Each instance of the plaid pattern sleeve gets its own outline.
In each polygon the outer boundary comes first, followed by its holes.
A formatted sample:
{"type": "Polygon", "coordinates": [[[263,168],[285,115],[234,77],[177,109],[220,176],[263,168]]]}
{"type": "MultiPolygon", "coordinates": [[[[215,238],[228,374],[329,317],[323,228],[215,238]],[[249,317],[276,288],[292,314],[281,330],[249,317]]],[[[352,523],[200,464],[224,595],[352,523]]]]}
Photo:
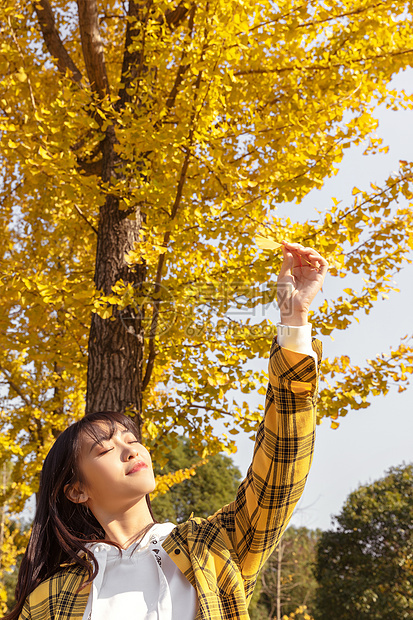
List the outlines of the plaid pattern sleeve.
{"type": "MultiPolygon", "coordinates": [[[[315,408],[318,383],[316,365],[313,357],[281,348],[275,338],[271,348],[269,366],[269,382],[266,397],[265,416],[258,429],[252,463],[244,480],[239,487],[236,500],[216,513],[211,519],[218,519],[228,534],[236,553],[243,578],[246,582],[255,583],[256,575],[279,541],[303,492],[313,456],[315,433],[315,408]]],[[[313,349],[321,361],[321,342],[313,338],[313,349]]]]}
{"type": "Polygon", "coordinates": [[[90,590],[90,585],[78,592],[85,577],[85,571],[82,567],[74,565],[70,565],[42,583],[30,594],[25,603],[18,620],[64,620],[68,619],[73,620],[82,620],[90,590]]]}

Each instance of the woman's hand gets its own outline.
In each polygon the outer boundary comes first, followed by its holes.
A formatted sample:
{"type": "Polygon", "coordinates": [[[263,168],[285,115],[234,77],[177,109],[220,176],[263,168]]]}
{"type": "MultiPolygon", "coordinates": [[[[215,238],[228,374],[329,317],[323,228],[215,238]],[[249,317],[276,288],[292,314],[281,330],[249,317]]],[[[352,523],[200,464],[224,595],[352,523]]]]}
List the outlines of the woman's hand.
{"type": "Polygon", "coordinates": [[[283,241],[283,254],[284,258],[277,281],[277,300],[280,311],[281,323],[285,325],[297,326],[306,325],[311,302],[321,288],[328,269],[328,262],[315,250],[297,243],[290,243],[283,241]]]}

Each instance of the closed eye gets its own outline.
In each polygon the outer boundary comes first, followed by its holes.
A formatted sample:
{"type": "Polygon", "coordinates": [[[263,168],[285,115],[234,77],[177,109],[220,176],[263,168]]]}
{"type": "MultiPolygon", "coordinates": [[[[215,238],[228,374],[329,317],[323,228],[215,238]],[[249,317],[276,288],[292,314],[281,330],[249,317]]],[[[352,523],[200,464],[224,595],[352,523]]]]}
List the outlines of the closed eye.
{"type": "Polygon", "coordinates": [[[113,448],[109,448],[98,454],[98,456],[101,456],[113,450],[115,448],[111,447],[113,448]]]}

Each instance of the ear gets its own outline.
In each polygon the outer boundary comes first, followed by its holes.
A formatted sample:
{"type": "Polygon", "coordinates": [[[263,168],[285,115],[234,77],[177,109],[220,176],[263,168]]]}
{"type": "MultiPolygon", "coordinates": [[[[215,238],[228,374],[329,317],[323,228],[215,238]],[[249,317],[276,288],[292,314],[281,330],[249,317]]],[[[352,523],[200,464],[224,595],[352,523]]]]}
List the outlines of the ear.
{"type": "Polygon", "coordinates": [[[65,495],[68,499],[74,503],[85,503],[89,498],[88,494],[83,490],[79,482],[76,482],[72,484],[65,484],[64,491],[65,495]]]}

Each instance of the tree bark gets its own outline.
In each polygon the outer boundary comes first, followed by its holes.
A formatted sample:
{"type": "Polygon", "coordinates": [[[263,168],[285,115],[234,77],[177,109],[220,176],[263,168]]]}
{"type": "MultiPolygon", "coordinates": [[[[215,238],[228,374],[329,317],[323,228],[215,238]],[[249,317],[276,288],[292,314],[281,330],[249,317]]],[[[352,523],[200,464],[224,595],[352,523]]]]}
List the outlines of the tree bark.
{"type": "MultiPolygon", "coordinates": [[[[115,311],[113,319],[104,319],[93,313],[89,341],[89,353],[87,382],[86,413],[101,411],[133,411],[140,431],[142,422],[142,369],[144,340],[140,317],[131,309],[127,308],[120,313],[115,311]]],[[[144,265],[133,270],[126,263],[125,254],[133,248],[133,244],[138,239],[141,223],[139,219],[133,220],[127,219],[124,212],[119,210],[118,200],[110,195],[101,211],[100,218],[95,270],[95,286],[106,294],[110,294],[114,284],[121,279],[139,288],[144,278],[144,265]]]]}
{"type": "Polygon", "coordinates": [[[277,548],[277,592],[276,596],[277,610],[277,620],[281,620],[281,581],[282,559],[283,550],[282,546],[283,544],[281,539],[277,548]]]}

